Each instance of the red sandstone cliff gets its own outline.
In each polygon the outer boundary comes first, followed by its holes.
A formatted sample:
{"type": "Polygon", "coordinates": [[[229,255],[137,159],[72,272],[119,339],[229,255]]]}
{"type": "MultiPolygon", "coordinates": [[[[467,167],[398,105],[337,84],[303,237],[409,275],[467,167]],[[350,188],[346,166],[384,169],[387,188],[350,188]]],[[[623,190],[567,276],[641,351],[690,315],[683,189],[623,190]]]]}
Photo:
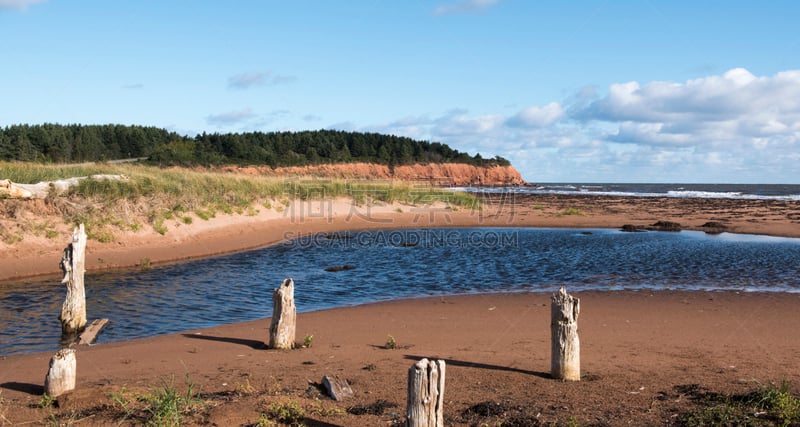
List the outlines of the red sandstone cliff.
{"type": "Polygon", "coordinates": [[[327,164],[307,166],[271,168],[266,166],[236,167],[227,167],[223,170],[256,175],[291,177],[319,177],[333,179],[384,180],[396,179],[407,181],[429,181],[436,185],[449,186],[499,186],[522,185],[526,184],[519,172],[511,166],[498,166],[480,167],[466,164],[452,163],[439,163],[396,166],[392,172],[388,166],[372,163],[352,163],[348,164],[327,164]]]}

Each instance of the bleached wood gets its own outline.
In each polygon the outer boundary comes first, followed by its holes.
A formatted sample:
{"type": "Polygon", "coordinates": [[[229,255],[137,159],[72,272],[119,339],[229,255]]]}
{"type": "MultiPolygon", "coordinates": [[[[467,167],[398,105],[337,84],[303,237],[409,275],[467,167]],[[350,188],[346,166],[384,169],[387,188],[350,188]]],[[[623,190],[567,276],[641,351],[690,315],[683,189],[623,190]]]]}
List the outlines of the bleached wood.
{"type": "Polygon", "coordinates": [[[96,319],[88,325],[80,335],[78,341],[78,345],[87,345],[91,344],[96,340],[97,336],[102,330],[110,321],[107,319],[96,319]]]}
{"type": "Polygon", "coordinates": [[[84,282],[85,264],[85,254],[87,237],[84,226],[80,224],[72,233],[72,242],[64,249],[60,266],[64,274],[62,281],[66,286],[67,291],[60,318],[64,337],[75,337],[86,326],[86,308],[84,282]]]}
{"type": "Polygon", "coordinates": [[[50,181],[45,181],[34,184],[26,184],[14,183],[7,179],[0,180],[0,195],[10,198],[29,199],[44,199],[52,194],[59,195],[66,193],[73,187],[78,186],[82,180],[88,179],[101,180],[128,180],[127,176],[121,175],[97,174],[89,176],[69,178],[60,180],[50,181]]]}
{"type": "Polygon", "coordinates": [[[352,389],[347,381],[336,376],[329,377],[328,375],[324,375],[322,381],[322,382],[329,396],[336,401],[340,401],[354,396],[354,394],[352,389]]]}
{"type": "Polygon", "coordinates": [[[44,389],[46,394],[52,397],[56,397],[75,389],[76,385],[76,358],[74,349],[61,349],[50,359],[48,372],[46,376],[44,389]]]}
{"type": "Polygon", "coordinates": [[[444,427],[443,410],[445,375],[445,362],[441,360],[429,360],[425,358],[416,363],[409,369],[408,382],[407,415],[407,427],[444,427]]]}
{"type": "Polygon", "coordinates": [[[561,287],[558,293],[553,295],[551,301],[551,374],[553,378],[571,381],[580,381],[580,346],[577,322],[580,310],[580,299],[567,294],[565,287],[561,287]]]}
{"type": "Polygon", "coordinates": [[[288,278],[283,281],[282,285],[274,290],[273,295],[273,313],[270,327],[269,348],[276,349],[290,349],[294,347],[295,343],[296,319],[296,309],[294,301],[294,283],[292,279],[288,278]]]}

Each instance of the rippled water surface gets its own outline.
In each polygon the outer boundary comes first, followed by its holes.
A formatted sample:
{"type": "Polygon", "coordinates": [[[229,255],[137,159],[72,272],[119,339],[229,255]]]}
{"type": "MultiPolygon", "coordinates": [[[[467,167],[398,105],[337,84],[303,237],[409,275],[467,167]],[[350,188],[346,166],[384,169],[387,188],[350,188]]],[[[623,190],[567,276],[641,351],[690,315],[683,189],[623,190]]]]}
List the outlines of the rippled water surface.
{"type": "MultiPolygon", "coordinates": [[[[112,321],[99,337],[99,343],[168,333],[272,316],[271,292],[288,276],[296,282],[296,302],[299,312],[393,299],[450,294],[555,290],[558,284],[567,284],[570,290],[664,289],[800,292],[800,239],[725,234],[713,236],[697,232],[668,232],[627,233],[611,230],[525,229],[434,229],[351,233],[305,238],[254,251],[149,270],[86,275],[88,319],[108,318],[112,321]],[[354,269],[329,273],[325,268],[347,265],[354,269]]],[[[60,334],[59,314],[66,290],[55,280],[0,286],[0,354],[58,349],[60,334]]]]}

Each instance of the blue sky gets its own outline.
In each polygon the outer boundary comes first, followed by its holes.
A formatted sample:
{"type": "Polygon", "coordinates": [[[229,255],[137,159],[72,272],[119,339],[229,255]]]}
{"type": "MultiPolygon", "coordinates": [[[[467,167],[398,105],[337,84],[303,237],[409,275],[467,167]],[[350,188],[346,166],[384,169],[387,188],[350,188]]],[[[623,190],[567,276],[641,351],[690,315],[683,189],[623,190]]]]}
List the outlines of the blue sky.
{"type": "Polygon", "coordinates": [[[462,151],[507,157],[531,182],[661,182],[800,183],[800,30],[800,1],[540,1],[518,0],[369,1],[190,1],[0,0],[0,126],[25,123],[135,124],[162,127],[182,133],[334,129],[388,133],[446,143],[462,151]]]}

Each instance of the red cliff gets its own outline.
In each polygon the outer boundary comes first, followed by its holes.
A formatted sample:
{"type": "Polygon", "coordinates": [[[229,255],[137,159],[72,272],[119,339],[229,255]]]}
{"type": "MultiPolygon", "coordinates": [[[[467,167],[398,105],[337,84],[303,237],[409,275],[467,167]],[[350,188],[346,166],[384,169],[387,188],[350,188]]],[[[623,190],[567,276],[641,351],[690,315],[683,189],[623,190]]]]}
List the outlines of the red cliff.
{"type": "Polygon", "coordinates": [[[449,186],[501,186],[522,185],[526,184],[519,172],[511,166],[491,166],[483,167],[457,163],[438,163],[397,166],[391,170],[388,166],[371,163],[350,163],[348,164],[328,164],[305,166],[272,168],[264,166],[236,167],[227,167],[223,170],[258,175],[289,177],[315,177],[333,179],[384,180],[396,179],[406,181],[427,181],[436,185],[449,186]]]}

